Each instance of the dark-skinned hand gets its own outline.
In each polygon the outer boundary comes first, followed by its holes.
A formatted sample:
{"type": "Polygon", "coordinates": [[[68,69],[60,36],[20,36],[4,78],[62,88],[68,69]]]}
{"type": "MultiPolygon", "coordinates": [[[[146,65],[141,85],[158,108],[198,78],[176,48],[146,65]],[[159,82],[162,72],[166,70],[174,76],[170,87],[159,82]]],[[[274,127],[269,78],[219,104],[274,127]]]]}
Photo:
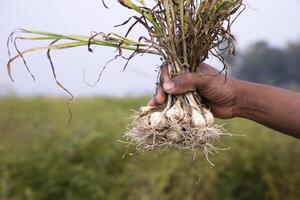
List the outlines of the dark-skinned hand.
{"type": "Polygon", "coordinates": [[[161,70],[160,83],[157,87],[157,91],[154,97],[150,100],[148,104],[152,106],[156,106],[164,103],[167,98],[167,94],[173,94],[173,95],[185,93],[185,92],[198,90],[201,95],[203,99],[204,104],[212,111],[215,116],[219,118],[226,119],[231,118],[236,116],[238,102],[237,101],[237,93],[235,88],[239,81],[228,76],[226,77],[216,69],[207,64],[202,63],[199,69],[196,73],[190,73],[182,74],[170,79],[168,73],[168,66],[164,65],[161,70]]]}
{"type": "Polygon", "coordinates": [[[165,103],[167,98],[167,94],[175,95],[197,90],[203,98],[203,103],[211,110],[215,117],[226,119],[236,117],[240,117],[252,120],[269,127],[295,137],[300,138],[300,93],[276,87],[239,80],[228,76],[227,77],[214,68],[207,64],[202,63],[197,72],[191,73],[181,74],[171,79],[168,75],[168,66],[164,65],[161,70],[160,82],[162,83],[158,85],[156,95],[147,103],[152,106],[156,106],[165,103]]]}

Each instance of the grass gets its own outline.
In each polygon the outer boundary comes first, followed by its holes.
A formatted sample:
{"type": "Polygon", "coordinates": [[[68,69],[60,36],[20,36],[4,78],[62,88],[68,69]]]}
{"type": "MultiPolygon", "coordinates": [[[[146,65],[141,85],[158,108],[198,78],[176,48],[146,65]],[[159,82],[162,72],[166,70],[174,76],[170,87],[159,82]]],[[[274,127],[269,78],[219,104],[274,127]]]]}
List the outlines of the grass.
{"type": "MultiPolygon", "coordinates": [[[[239,133],[243,130],[244,137],[228,137],[222,140],[222,147],[231,147],[231,149],[211,157],[216,167],[211,167],[203,155],[199,155],[196,160],[192,161],[192,155],[178,151],[158,152],[149,152],[132,156],[127,155],[123,160],[124,145],[116,141],[121,139],[126,126],[130,120],[125,119],[131,115],[130,109],[137,109],[146,102],[148,98],[133,98],[123,99],[103,98],[77,99],[72,103],[73,117],[72,123],[68,123],[68,114],[64,99],[30,98],[25,99],[9,98],[0,100],[0,200],[27,199],[73,199],[146,199],[259,199],[297,199],[300,195],[298,188],[300,177],[299,141],[243,119],[237,119],[226,121],[226,126],[232,133],[239,133]]],[[[130,152],[135,153],[132,148],[130,152]]]]}

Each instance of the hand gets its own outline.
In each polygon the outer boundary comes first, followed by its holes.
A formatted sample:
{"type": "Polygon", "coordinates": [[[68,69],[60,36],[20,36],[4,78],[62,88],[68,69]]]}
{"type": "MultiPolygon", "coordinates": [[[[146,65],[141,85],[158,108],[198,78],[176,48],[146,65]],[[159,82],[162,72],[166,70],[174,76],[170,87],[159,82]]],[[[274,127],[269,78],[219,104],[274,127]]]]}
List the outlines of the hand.
{"type": "Polygon", "coordinates": [[[182,74],[170,79],[168,75],[168,65],[163,65],[160,78],[161,85],[158,85],[156,94],[148,103],[149,105],[154,106],[162,104],[167,100],[167,94],[173,94],[173,95],[185,93],[185,92],[198,90],[203,98],[203,102],[212,112],[216,117],[224,119],[232,118],[237,116],[238,108],[238,95],[237,88],[239,84],[239,80],[229,77],[224,75],[214,68],[207,64],[204,63],[200,65],[198,72],[194,73],[190,73],[182,74]]]}

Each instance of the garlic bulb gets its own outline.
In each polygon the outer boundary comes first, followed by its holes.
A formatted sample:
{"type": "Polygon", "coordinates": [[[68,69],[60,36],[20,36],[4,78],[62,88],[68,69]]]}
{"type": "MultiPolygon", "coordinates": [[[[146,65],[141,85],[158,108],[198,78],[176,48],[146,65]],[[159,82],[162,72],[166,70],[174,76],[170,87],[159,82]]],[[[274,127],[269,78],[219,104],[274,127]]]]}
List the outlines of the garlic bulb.
{"type": "Polygon", "coordinates": [[[203,111],[207,125],[210,125],[214,123],[214,117],[212,113],[209,109],[205,108],[203,108],[203,111]]]}
{"type": "Polygon", "coordinates": [[[214,117],[210,110],[207,110],[209,109],[203,107],[202,109],[203,113],[202,112],[198,110],[193,108],[192,111],[192,125],[195,127],[203,127],[208,126],[214,123],[214,117]]]}
{"type": "Polygon", "coordinates": [[[149,118],[150,126],[154,128],[158,128],[158,129],[163,127],[164,125],[164,114],[161,112],[155,112],[151,114],[149,118]]]}
{"type": "Polygon", "coordinates": [[[175,122],[179,121],[183,119],[185,115],[184,116],[184,112],[181,106],[181,104],[179,100],[177,100],[173,106],[166,112],[166,117],[170,120],[174,122],[175,122]]]}
{"type": "Polygon", "coordinates": [[[182,139],[182,137],[179,132],[173,130],[169,130],[166,134],[167,139],[177,143],[181,141],[182,139]]]}
{"type": "Polygon", "coordinates": [[[206,125],[206,121],[202,113],[198,110],[194,108],[192,108],[192,118],[191,116],[192,125],[195,127],[205,127],[206,125]]]}

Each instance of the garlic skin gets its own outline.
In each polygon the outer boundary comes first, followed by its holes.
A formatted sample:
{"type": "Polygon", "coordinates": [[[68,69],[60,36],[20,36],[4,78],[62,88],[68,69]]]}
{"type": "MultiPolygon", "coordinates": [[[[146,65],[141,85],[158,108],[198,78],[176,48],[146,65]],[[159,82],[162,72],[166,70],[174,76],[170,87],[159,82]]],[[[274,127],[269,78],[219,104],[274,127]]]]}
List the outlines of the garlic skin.
{"type": "Polygon", "coordinates": [[[179,132],[173,130],[169,130],[166,134],[167,139],[177,143],[181,141],[182,139],[182,137],[179,132]]]}
{"type": "Polygon", "coordinates": [[[203,115],[202,112],[197,110],[193,108],[192,111],[192,125],[195,127],[205,127],[210,125],[214,123],[214,117],[210,110],[207,110],[209,109],[202,107],[203,115]]]}
{"type": "Polygon", "coordinates": [[[140,107],[139,111],[139,115],[142,117],[149,114],[155,107],[151,106],[144,106],[140,107]]]}
{"type": "Polygon", "coordinates": [[[204,115],[206,120],[207,126],[210,125],[212,125],[214,122],[214,117],[212,113],[209,109],[205,108],[203,108],[204,115]]]}
{"type": "Polygon", "coordinates": [[[205,127],[206,125],[206,121],[204,117],[201,112],[194,108],[192,108],[192,114],[191,118],[192,124],[194,127],[205,127]]]}
{"type": "Polygon", "coordinates": [[[166,117],[170,120],[174,122],[177,122],[182,120],[185,116],[184,112],[181,106],[181,104],[179,100],[177,100],[173,106],[166,112],[166,117]]]}
{"type": "Polygon", "coordinates": [[[154,128],[158,129],[163,127],[164,125],[164,120],[165,122],[164,115],[162,112],[155,112],[151,114],[149,118],[149,123],[152,128],[154,128]]]}

